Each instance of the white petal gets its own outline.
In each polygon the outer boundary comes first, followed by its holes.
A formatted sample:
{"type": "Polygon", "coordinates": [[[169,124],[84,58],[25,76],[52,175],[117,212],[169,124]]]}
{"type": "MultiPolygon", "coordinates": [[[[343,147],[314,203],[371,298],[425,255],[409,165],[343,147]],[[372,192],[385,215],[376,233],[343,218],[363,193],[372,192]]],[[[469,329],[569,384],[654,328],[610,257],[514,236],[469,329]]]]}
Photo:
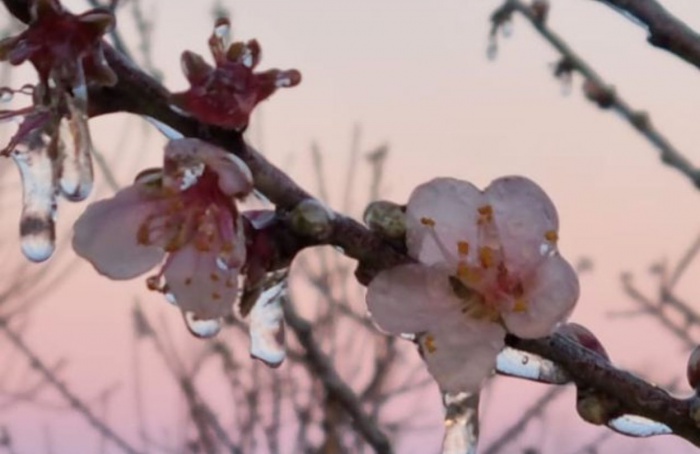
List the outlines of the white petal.
{"type": "Polygon", "coordinates": [[[535,183],[524,177],[513,176],[500,178],[492,182],[484,193],[493,210],[493,217],[504,253],[506,265],[509,271],[521,276],[526,275],[546,259],[548,248],[543,249],[548,243],[545,235],[549,232],[554,235],[558,230],[558,215],[555,207],[545,192],[535,183]]]}
{"type": "Polygon", "coordinates": [[[112,198],[96,202],[88,206],[74,225],[73,247],[77,254],[90,261],[99,272],[113,279],[130,279],[145,272],[161,262],[165,253],[158,247],[138,244],[138,231],[149,215],[158,213],[162,210],[158,203],[149,201],[143,197],[138,186],[131,186],[120,191],[112,198]]]}
{"type": "Polygon", "coordinates": [[[568,262],[558,255],[556,255],[546,260],[537,270],[535,275],[525,285],[525,301],[528,308],[523,312],[506,312],[502,314],[509,332],[524,338],[537,338],[551,335],[557,324],[566,320],[573,308],[579,296],[579,284],[577,275],[568,262]]]}
{"type": "Polygon", "coordinates": [[[494,369],[497,355],[504,346],[505,331],[500,325],[487,321],[478,320],[467,317],[457,311],[452,317],[448,318],[440,328],[429,331],[421,340],[423,347],[425,361],[431,374],[435,379],[443,392],[453,393],[478,391],[482,382],[494,369]],[[433,336],[431,350],[425,345],[426,336],[433,336]]]}
{"type": "Polygon", "coordinates": [[[459,308],[459,302],[452,292],[449,286],[448,275],[437,269],[417,264],[408,264],[383,271],[373,279],[368,288],[366,298],[368,308],[374,320],[381,329],[392,334],[413,333],[427,330],[432,326],[440,323],[442,318],[448,316],[455,310],[459,308]]]}
{"type": "Polygon", "coordinates": [[[470,183],[450,178],[437,178],[416,188],[411,195],[407,207],[407,246],[410,255],[421,262],[429,265],[447,262],[456,262],[458,255],[458,242],[467,242],[474,250],[478,237],[477,222],[479,218],[478,208],[486,203],[481,191],[470,183]],[[431,220],[435,223],[433,227],[427,225],[431,220]]]}

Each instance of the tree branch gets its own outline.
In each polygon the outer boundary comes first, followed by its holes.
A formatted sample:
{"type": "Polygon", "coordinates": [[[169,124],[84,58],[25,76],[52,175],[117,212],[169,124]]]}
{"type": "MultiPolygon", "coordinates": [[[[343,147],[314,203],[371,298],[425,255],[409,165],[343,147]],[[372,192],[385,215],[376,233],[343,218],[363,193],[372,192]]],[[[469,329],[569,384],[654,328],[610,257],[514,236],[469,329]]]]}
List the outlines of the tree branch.
{"type": "Polygon", "coordinates": [[[683,22],[673,15],[655,0],[596,0],[632,16],[645,25],[649,34],[647,41],[654,46],[666,50],[700,69],[700,35],[683,22]]]}
{"type": "MultiPolygon", "coordinates": [[[[681,172],[698,188],[700,188],[700,170],[696,167],[657,129],[653,125],[647,113],[635,109],[616,93],[614,89],[560,37],[546,24],[546,20],[536,14],[532,8],[519,0],[508,0],[492,14],[493,32],[516,11],[528,20],[538,33],[554,47],[563,57],[562,64],[566,64],[566,70],[570,72],[578,72],[585,78],[587,83],[584,87],[588,99],[602,108],[614,110],[655,147],[659,150],[661,161],[665,164],[681,172]]],[[[644,1],[613,0],[617,3],[649,3],[644,1]]]]}
{"type": "Polygon", "coordinates": [[[299,342],[305,350],[306,364],[317,376],[322,382],[326,391],[348,414],[353,420],[355,425],[365,440],[377,453],[390,454],[392,449],[388,439],[378,428],[376,421],[365,412],[360,401],[354,392],[342,379],[337,373],[330,360],[320,348],[314,339],[311,324],[298,315],[291,302],[287,299],[284,303],[284,313],[287,324],[291,327],[299,342]]]}

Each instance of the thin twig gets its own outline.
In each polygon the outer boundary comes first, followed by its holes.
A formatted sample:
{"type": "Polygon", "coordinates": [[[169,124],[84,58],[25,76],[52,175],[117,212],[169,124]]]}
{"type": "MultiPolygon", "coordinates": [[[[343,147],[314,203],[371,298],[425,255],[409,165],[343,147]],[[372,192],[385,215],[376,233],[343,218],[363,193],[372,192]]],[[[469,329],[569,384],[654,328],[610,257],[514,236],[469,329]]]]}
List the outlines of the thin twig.
{"type": "Polygon", "coordinates": [[[700,69],[700,35],[686,24],[673,15],[655,0],[597,0],[602,3],[611,6],[618,11],[631,15],[644,25],[649,34],[648,41],[653,46],[666,50],[700,69]]]}
{"type": "MultiPolygon", "coordinates": [[[[588,98],[602,108],[608,108],[617,112],[637,131],[659,150],[661,161],[665,164],[679,171],[687,177],[696,187],[700,188],[700,170],[691,163],[659,130],[654,127],[647,113],[635,109],[616,93],[614,89],[582,58],[558,35],[545,22],[532,8],[518,0],[507,0],[492,15],[493,31],[497,30],[514,12],[519,13],[530,22],[537,32],[555,48],[562,56],[568,71],[576,71],[584,77],[589,85],[588,98]]],[[[610,3],[651,3],[646,0],[639,1],[614,0],[610,3]]],[[[700,44],[697,51],[700,52],[700,44]]]]}
{"type": "Polygon", "coordinates": [[[10,341],[29,361],[32,366],[41,373],[48,383],[50,383],[58,392],[78,413],[82,415],[95,430],[113,443],[124,452],[131,454],[141,454],[141,452],[134,448],[111,428],[95,415],[86,404],[71,391],[66,384],[61,381],[54,375],[52,371],[33,351],[17,333],[15,333],[4,321],[0,323],[0,329],[10,341]]]}
{"type": "Polygon", "coordinates": [[[308,365],[322,382],[327,392],[337,401],[353,420],[355,425],[366,441],[378,453],[391,453],[392,449],[388,439],[378,428],[376,421],[365,413],[359,400],[354,392],[342,379],[337,373],[330,360],[323,352],[314,339],[311,324],[298,315],[290,301],[285,301],[284,308],[285,320],[295,334],[300,344],[304,347],[308,365]]]}

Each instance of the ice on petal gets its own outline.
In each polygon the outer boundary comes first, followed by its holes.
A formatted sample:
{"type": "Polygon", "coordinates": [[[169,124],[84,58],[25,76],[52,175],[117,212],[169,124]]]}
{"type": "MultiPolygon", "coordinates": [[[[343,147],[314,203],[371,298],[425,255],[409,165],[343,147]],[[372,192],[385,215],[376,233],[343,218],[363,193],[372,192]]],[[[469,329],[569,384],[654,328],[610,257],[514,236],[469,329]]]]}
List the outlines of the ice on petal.
{"type": "Polygon", "coordinates": [[[493,217],[504,252],[506,264],[509,271],[518,275],[527,275],[530,270],[544,260],[547,254],[543,255],[541,249],[541,245],[548,237],[555,246],[559,223],[556,208],[545,192],[535,183],[524,177],[512,176],[495,179],[485,190],[484,194],[493,209],[493,217]]]}
{"type": "Polygon", "coordinates": [[[570,382],[570,378],[566,371],[551,361],[534,354],[517,350],[510,347],[506,347],[497,355],[496,366],[496,370],[501,374],[549,384],[565,384],[570,382]]]}
{"type": "Polygon", "coordinates": [[[182,313],[186,325],[191,334],[199,338],[210,338],[216,336],[221,329],[223,322],[221,318],[209,319],[201,319],[196,316],[194,312],[188,311],[182,313]]]}
{"type": "Polygon", "coordinates": [[[76,105],[75,99],[68,95],[66,99],[70,112],[70,117],[62,117],[59,124],[58,137],[59,154],[61,158],[59,185],[61,192],[69,201],[81,201],[88,197],[92,189],[94,177],[91,156],[92,147],[86,114],[76,105]]]}
{"type": "Polygon", "coordinates": [[[14,90],[11,89],[6,87],[0,87],[0,103],[7,103],[11,101],[14,97],[14,90]]]}
{"type": "Polygon", "coordinates": [[[443,395],[443,404],[445,408],[445,430],[441,454],[476,454],[477,448],[479,431],[478,416],[479,394],[462,392],[463,393],[451,394],[448,393],[443,395]]]}
{"type": "Polygon", "coordinates": [[[652,436],[672,434],[673,432],[671,428],[664,424],[641,416],[627,414],[611,420],[607,424],[612,430],[625,435],[635,437],[648,437],[652,436]]]}
{"type": "Polygon", "coordinates": [[[262,361],[270,367],[277,367],[282,363],[286,355],[284,343],[283,303],[286,292],[286,280],[283,280],[262,292],[250,314],[250,323],[249,330],[251,342],[250,349],[251,356],[262,361]]]}
{"type": "Polygon", "coordinates": [[[24,254],[30,261],[39,262],[48,260],[55,248],[56,190],[54,176],[53,163],[46,150],[42,144],[34,147],[22,143],[12,152],[12,157],[20,172],[22,181],[23,193],[23,205],[20,224],[21,247],[24,254]]]}

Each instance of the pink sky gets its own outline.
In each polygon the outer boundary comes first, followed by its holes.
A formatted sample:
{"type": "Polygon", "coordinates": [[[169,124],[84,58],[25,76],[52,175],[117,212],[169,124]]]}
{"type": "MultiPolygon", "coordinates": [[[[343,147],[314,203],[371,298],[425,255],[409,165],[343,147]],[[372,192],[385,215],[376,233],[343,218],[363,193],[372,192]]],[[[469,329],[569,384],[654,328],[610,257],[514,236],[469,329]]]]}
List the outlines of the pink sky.
{"type": "MultiPolygon", "coordinates": [[[[541,184],[558,206],[561,220],[561,251],[570,261],[586,255],[595,262],[595,271],[582,277],[582,299],[572,318],[596,331],[617,364],[642,373],[650,380],[665,384],[684,373],[687,352],[648,317],[610,321],[607,312],[634,308],[621,291],[619,276],[622,271],[634,272],[641,287],[654,291],[653,282],[645,282],[648,265],[664,257],[674,263],[698,234],[700,193],[679,173],[662,166],[654,149],[614,114],[600,111],[580,96],[580,80],[575,78],[572,94],[564,97],[549,67],[558,57],[521,19],[515,21],[513,36],[501,40],[497,60],[486,60],[488,17],[498,1],[457,1],[429,2],[414,0],[331,2],[320,0],[226,1],[233,14],[235,38],[257,38],[263,46],[263,67],[298,68],[305,78],[299,87],[278,93],[264,106],[261,125],[265,152],[276,164],[287,163],[291,175],[307,188],[314,189],[308,148],[312,139],[321,145],[329,174],[343,175],[353,124],[360,122],[366,149],[386,142],[392,147],[384,194],[401,203],[415,186],[436,176],[454,176],[483,186],[499,175],[524,174],[541,184]]],[[[176,328],[180,317],[156,295],[148,295],[140,279],[128,284],[109,282],[83,263],[62,286],[47,296],[33,315],[27,338],[48,361],[64,357],[70,360],[62,375],[82,396],[92,396],[111,383],[121,383],[120,401],[113,402],[111,419],[122,432],[132,437],[130,378],[130,312],[135,295],[141,297],[151,313],[163,313],[176,328]]],[[[643,30],[595,1],[555,1],[548,21],[633,106],[651,112],[654,124],[693,161],[698,163],[700,96],[696,69],[646,44],[643,30]]],[[[205,46],[210,29],[210,10],[195,1],[146,1],[146,10],[158,19],[154,36],[154,64],[165,71],[167,87],[177,91],[186,85],[179,69],[179,53],[186,48],[207,55],[205,46]]],[[[160,156],[157,133],[146,139],[138,136],[144,130],[135,119],[117,115],[91,122],[98,147],[111,155],[121,182],[128,182],[139,167],[158,163],[160,156]],[[116,151],[125,127],[131,125],[130,135],[116,151]]],[[[9,424],[22,452],[41,452],[44,425],[50,425],[58,452],[84,452],[85,441],[97,438],[73,415],[24,409],[0,414],[0,424],[9,424]]],[[[568,452],[579,444],[561,434],[574,431],[579,442],[594,437],[598,430],[576,418],[572,393],[552,410],[542,432],[534,428],[526,439],[550,452],[568,452]]],[[[507,379],[499,379],[482,433],[487,445],[542,389],[507,379]]],[[[602,452],[692,452],[687,442],[670,439],[637,441],[621,437],[606,445],[602,452]]],[[[700,5],[691,0],[664,2],[693,25],[700,26],[700,5]]],[[[426,434],[419,449],[402,448],[401,452],[436,450],[441,421],[435,420],[435,430],[426,434]]],[[[691,269],[681,289],[691,302],[700,291],[693,281],[700,268],[691,269]]],[[[148,401],[155,406],[173,392],[153,383],[148,401]]],[[[61,206],[60,223],[66,229],[82,206],[61,206]]],[[[6,209],[3,225],[14,239],[18,209],[6,209]]],[[[187,338],[183,330],[182,348],[196,348],[197,341],[187,338]]],[[[343,188],[339,185],[330,190],[336,197],[343,188]]]]}

